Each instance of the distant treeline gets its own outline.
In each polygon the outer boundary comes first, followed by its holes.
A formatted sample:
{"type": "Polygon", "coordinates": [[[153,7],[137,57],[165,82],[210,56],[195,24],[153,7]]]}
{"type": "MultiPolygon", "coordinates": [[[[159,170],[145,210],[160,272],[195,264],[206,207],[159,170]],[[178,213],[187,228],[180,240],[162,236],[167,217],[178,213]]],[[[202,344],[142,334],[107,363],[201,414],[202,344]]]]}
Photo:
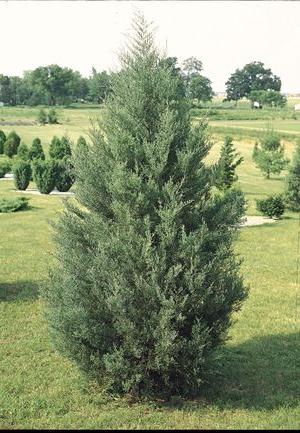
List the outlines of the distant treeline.
{"type": "Polygon", "coordinates": [[[98,72],[93,67],[91,76],[88,78],[83,77],[79,72],[68,68],[57,65],[40,66],[32,71],[24,72],[23,77],[13,76],[7,76],[0,74],[0,101],[6,105],[28,105],[32,106],[39,105],[66,105],[75,102],[86,101],[96,103],[101,103],[110,91],[111,86],[112,74],[107,73],[106,71],[98,72]]]}
{"type": "MultiPolygon", "coordinates": [[[[0,101],[6,105],[27,105],[31,106],[40,105],[66,105],[76,102],[88,102],[101,104],[112,89],[112,82],[121,72],[109,73],[105,71],[98,72],[94,67],[88,78],[82,76],[79,72],[54,64],[47,66],[42,66],[30,71],[24,72],[23,77],[0,75],[0,101]]],[[[262,105],[282,107],[286,104],[286,98],[280,93],[281,85],[281,79],[260,62],[252,62],[237,70],[230,76],[226,83],[226,101],[236,101],[245,97],[250,101],[254,107],[257,102],[262,108],[262,105]]],[[[191,100],[195,101],[196,105],[204,102],[211,101],[214,95],[211,80],[202,75],[203,66],[201,61],[193,57],[187,59],[182,63],[182,67],[178,66],[176,57],[168,57],[160,60],[160,65],[170,69],[173,76],[178,76],[178,92],[185,95],[191,100]]]]}

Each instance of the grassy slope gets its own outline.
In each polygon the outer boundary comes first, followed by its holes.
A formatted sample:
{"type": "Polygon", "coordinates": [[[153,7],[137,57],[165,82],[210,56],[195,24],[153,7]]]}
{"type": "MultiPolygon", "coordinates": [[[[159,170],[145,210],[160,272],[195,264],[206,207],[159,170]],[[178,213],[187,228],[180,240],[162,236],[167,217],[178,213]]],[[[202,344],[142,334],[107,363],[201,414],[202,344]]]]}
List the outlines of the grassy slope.
{"type": "MultiPolygon", "coordinates": [[[[0,292],[0,428],[208,428],[212,429],[267,428],[300,428],[299,368],[300,348],[300,309],[296,311],[296,261],[298,221],[296,214],[287,214],[286,218],[272,225],[242,229],[237,249],[244,258],[243,273],[247,282],[251,287],[250,295],[231,330],[229,343],[219,351],[220,359],[214,362],[215,378],[198,399],[193,401],[155,402],[132,403],[124,399],[107,398],[95,387],[84,384],[75,366],[70,363],[52,350],[42,312],[42,304],[38,297],[37,286],[44,277],[51,257],[50,253],[52,249],[48,219],[53,219],[62,208],[61,198],[53,196],[31,196],[31,210],[14,214],[0,215],[0,261],[1,265],[0,292]]],[[[253,140],[241,140],[235,142],[246,160],[239,169],[240,184],[250,201],[249,214],[255,213],[253,199],[264,193],[283,190],[282,178],[265,181],[251,162],[253,140]]],[[[0,196],[14,196],[12,181],[0,181],[0,196]]],[[[211,160],[216,157],[220,143],[212,151],[211,160]]],[[[292,143],[286,143],[288,154],[292,152],[292,143]]]]}

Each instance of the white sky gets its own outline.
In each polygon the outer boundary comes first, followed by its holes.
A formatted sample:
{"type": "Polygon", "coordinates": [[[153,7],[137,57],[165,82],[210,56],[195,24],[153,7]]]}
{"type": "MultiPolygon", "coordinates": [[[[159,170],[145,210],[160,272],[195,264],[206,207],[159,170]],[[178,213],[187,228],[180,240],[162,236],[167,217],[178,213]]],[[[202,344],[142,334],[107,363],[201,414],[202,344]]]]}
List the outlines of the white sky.
{"type": "Polygon", "coordinates": [[[204,69],[203,73],[212,79],[214,91],[224,91],[226,80],[235,69],[255,60],[261,61],[282,79],[282,92],[300,92],[300,2],[278,1],[183,1],[5,1],[0,1],[0,73],[11,75],[22,75],[23,71],[54,63],[78,70],[85,76],[89,75],[93,65],[97,70],[114,69],[118,64],[118,51],[125,41],[125,35],[129,31],[134,10],[138,8],[145,14],[146,19],[154,22],[156,29],[156,38],[159,45],[168,49],[168,55],[177,57],[179,62],[193,55],[203,61],[204,69]]]}

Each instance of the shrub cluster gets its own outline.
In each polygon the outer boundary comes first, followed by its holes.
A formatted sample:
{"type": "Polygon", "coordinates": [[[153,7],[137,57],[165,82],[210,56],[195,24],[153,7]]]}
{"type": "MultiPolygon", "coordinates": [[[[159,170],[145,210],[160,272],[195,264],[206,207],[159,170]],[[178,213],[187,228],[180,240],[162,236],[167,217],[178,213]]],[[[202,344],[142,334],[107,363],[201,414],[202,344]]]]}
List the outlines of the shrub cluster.
{"type": "Polygon", "coordinates": [[[37,118],[37,122],[41,124],[41,125],[50,124],[55,124],[59,123],[58,120],[58,116],[56,111],[54,110],[56,109],[50,109],[48,113],[43,109],[41,109],[38,114],[37,118]]]}
{"type": "Polygon", "coordinates": [[[274,196],[270,196],[265,199],[256,200],[257,204],[257,210],[261,212],[262,214],[271,218],[280,218],[283,214],[285,210],[284,200],[283,199],[282,195],[272,195],[274,196]]]}

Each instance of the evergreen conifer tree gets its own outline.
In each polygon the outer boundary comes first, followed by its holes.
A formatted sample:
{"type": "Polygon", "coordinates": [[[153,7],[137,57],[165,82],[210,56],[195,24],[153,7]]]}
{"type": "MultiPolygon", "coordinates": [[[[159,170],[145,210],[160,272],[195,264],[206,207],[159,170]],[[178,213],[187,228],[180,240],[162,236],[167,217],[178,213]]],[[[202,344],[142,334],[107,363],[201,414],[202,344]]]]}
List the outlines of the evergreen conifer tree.
{"type": "Polygon", "coordinates": [[[288,175],[286,179],[286,201],[287,205],[291,210],[296,211],[300,211],[300,140],[298,140],[292,162],[289,169],[288,175]]]}
{"type": "Polygon", "coordinates": [[[40,138],[36,137],[38,138],[33,139],[32,145],[29,151],[29,158],[32,160],[38,159],[45,160],[45,155],[41,142],[40,138]]]}
{"type": "Polygon", "coordinates": [[[6,140],[6,136],[4,132],[5,131],[0,130],[0,154],[3,154],[4,152],[4,144],[6,140]]]}
{"type": "Polygon", "coordinates": [[[18,158],[19,158],[26,161],[29,160],[29,151],[28,147],[25,143],[21,143],[19,147],[18,148],[17,154],[18,158]]]}
{"type": "Polygon", "coordinates": [[[230,188],[232,185],[238,178],[235,172],[238,165],[240,165],[243,160],[243,157],[239,157],[239,155],[236,151],[233,144],[233,140],[231,136],[226,136],[220,152],[220,158],[218,167],[217,172],[217,177],[216,184],[219,189],[224,190],[230,188]]]}
{"type": "Polygon", "coordinates": [[[71,200],[67,202],[65,211],[55,226],[55,237],[58,259],[42,292],[46,301],[48,321],[56,348],[76,362],[80,369],[116,392],[147,392],[192,393],[198,389],[204,378],[203,368],[213,349],[225,341],[232,313],[239,309],[247,293],[239,272],[240,262],[233,251],[233,244],[244,209],[244,198],[242,193],[230,190],[222,194],[214,194],[215,167],[207,166],[204,161],[211,147],[206,124],[202,121],[196,128],[191,128],[187,101],[178,95],[178,80],[163,63],[153,43],[152,34],[142,17],[135,19],[135,35],[127,52],[122,57],[122,71],[115,80],[101,128],[95,128],[87,147],[81,146],[75,153],[76,196],[79,206],[71,200]]]}

